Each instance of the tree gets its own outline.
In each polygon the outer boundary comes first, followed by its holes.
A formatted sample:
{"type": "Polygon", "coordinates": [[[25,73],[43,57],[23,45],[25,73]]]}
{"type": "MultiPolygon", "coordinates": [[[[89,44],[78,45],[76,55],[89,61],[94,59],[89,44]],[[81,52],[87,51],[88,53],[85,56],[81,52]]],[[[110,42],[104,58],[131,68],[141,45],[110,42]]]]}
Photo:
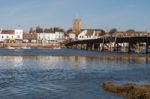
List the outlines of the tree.
{"type": "Polygon", "coordinates": [[[130,29],[126,31],[126,34],[129,36],[136,35],[136,31],[134,29],[130,29]]]}
{"type": "Polygon", "coordinates": [[[134,29],[130,29],[125,32],[129,33],[135,33],[135,30],[134,29]]]}
{"type": "Polygon", "coordinates": [[[44,29],[44,32],[47,33],[51,33],[52,32],[51,29],[46,29],[48,28],[44,29]]]}
{"type": "Polygon", "coordinates": [[[114,28],[110,30],[109,33],[111,35],[112,35],[118,31],[116,30],[118,29],[114,28]]]}
{"type": "Polygon", "coordinates": [[[101,36],[105,35],[106,33],[102,28],[101,32],[101,36]]]}
{"type": "Polygon", "coordinates": [[[44,32],[43,28],[42,28],[39,26],[37,26],[36,29],[36,33],[40,33],[44,32]]]}
{"type": "Polygon", "coordinates": [[[34,31],[32,27],[29,29],[29,33],[33,33],[34,31]]]}
{"type": "Polygon", "coordinates": [[[51,31],[56,32],[65,32],[64,29],[57,27],[53,27],[55,28],[50,28],[51,31]]]}

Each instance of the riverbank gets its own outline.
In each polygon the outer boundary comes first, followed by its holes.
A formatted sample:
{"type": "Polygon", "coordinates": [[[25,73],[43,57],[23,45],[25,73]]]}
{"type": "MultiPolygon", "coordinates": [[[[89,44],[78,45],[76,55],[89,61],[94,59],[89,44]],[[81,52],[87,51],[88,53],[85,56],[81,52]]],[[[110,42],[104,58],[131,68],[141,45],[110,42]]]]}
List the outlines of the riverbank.
{"type": "Polygon", "coordinates": [[[59,49],[64,48],[64,44],[60,43],[4,43],[6,44],[1,44],[0,47],[0,49],[59,49]]]}

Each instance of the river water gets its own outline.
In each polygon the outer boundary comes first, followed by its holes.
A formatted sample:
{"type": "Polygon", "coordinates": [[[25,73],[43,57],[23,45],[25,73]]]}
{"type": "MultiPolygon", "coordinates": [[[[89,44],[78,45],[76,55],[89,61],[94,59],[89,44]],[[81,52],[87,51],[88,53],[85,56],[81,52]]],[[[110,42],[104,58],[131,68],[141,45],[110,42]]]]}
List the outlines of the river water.
{"type": "Polygon", "coordinates": [[[9,50],[1,49],[0,52],[0,99],[121,99],[123,98],[111,93],[107,92],[103,90],[102,85],[103,81],[110,81],[118,83],[131,82],[142,83],[146,83],[150,82],[150,57],[144,57],[133,55],[128,55],[121,53],[114,53],[91,51],[69,50],[70,49],[54,50],[40,50],[36,49],[28,50],[9,50]]]}

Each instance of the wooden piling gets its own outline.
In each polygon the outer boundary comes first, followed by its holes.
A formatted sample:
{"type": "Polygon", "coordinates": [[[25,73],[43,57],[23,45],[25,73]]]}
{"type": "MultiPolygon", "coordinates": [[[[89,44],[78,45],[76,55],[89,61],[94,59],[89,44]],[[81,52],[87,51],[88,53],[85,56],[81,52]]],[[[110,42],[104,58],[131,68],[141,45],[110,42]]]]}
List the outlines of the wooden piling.
{"type": "Polygon", "coordinates": [[[132,52],[131,51],[131,41],[129,37],[128,46],[128,53],[132,52]]]}
{"type": "Polygon", "coordinates": [[[104,51],[104,49],[105,37],[103,37],[103,43],[102,41],[101,51],[104,51]]]}

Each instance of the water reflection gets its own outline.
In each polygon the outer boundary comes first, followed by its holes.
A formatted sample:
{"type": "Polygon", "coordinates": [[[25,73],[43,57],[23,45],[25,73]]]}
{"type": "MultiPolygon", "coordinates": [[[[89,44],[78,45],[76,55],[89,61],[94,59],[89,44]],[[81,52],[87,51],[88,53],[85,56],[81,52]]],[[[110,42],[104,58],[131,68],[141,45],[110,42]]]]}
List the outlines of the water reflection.
{"type": "Polygon", "coordinates": [[[125,56],[109,55],[105,55],[107,56],[101,55],[103,56],[0,56],[0,68],[19,68],[26,69],[30,68],[37,69],[58,69],[56,68],[65,69],[84,69],[93,68],[98,69],[96,68],[100,67],[99,69],[113,68],[120,68],[121,65],[121,67],[122,68],[129,68],[129,65],[134,64],[138,64],[136,65],[143,64],[150,64],[150,58],[148,57],[144,57],[138,56],[140,57],[130,56],[125,56]],[[123,66],[124,64],[124,67],[122,67],[123,66]]]}
{"type": "Polygon", "coordinates": [[[5,67],[10,66],[10,68],[22,68],[23,64],[23,60],[24,61],[22,56],[13,57],[11,56],[0,56],[0,67],[5,67]]]}
{"type": "Polygon", "coordinates": [[[18,57],[14,57],[13,60],[12,66],[14,66],[16,68],[21,68],[23,65],[23,57],[19,56],[18,57]]]}
{"type": "Polygon", "coordinates": [[[108,55],[104,56],[105,55],[98,57],[103,60],[109,60],[117,62],[123,62],[128,63],[126,62],[131,63],[137,63],[146,64],[150,64],[150,56],[138,56],[134,55],[136,56],[132,55],[124,55],[126,56],[121,55],[117,56],[118,55],[108,55]]]}

